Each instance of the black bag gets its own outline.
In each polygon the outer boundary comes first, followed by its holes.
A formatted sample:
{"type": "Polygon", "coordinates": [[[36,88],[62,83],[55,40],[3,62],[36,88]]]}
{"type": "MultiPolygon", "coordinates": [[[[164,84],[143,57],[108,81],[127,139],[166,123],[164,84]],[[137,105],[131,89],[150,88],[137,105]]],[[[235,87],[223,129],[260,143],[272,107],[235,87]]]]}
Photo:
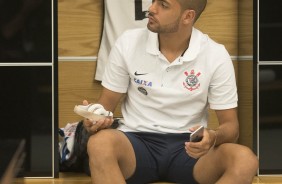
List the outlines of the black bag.
{"type": "MultiPolygon", "coordinates": [[[[59,167],[59,171],[62,172],[83,172],[90,176],[89,161],[88,155],[87,152],[87,143],[90,135],[89,135],[87,131],[84,127],[83,124],[83,120],[81,120],[77,125],[75,132],[74,142],[73,149],[73,153],[69,159],[62,162],[60,155],[59,158],[60,158],[59,163],[60,163],[59,167]]],[[[115,129],[118,127],[119,123],[119,119],[115,119],[111,127],[111,128],[115,129]]]]}

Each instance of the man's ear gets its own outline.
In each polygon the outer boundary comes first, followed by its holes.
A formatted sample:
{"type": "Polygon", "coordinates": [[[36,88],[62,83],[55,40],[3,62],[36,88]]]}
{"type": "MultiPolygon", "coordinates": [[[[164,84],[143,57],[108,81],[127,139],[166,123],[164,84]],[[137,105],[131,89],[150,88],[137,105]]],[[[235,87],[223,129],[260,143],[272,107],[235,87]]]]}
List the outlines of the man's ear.
{"type": "Polygon", "coordinates": [[[196,16],[196,14],[195,10],[192,10],[188,9],[184,11],[183,14],[183,20],[184,24],[193,24],[195,20],[196,16]]]}

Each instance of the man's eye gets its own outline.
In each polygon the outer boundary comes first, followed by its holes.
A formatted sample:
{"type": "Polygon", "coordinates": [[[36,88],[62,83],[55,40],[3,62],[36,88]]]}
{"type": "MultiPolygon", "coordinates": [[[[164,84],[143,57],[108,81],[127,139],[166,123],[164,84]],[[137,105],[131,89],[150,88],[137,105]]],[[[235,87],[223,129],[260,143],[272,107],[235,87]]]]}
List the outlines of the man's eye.
{"type": "Polygon", "coordinates": [[[168,7],[166,3],[162,2],[162,4],[161,4],[163,8],[167,8],[168,7]]]}

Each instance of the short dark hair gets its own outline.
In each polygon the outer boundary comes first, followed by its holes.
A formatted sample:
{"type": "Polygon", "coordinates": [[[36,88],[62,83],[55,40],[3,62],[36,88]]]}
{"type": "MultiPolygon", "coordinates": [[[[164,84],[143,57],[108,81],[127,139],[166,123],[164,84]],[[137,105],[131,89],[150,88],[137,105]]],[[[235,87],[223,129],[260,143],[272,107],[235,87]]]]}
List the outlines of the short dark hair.
{"type": "Polygon", "coordinates": [[[191,9],[195,11],[196,14],[194,22],[196,22],[196,21],[200,16],[204,10],[206,6],[207,2],[207,0],[178,0],[181,6],[183,11],[187,9],[191,9]]]}

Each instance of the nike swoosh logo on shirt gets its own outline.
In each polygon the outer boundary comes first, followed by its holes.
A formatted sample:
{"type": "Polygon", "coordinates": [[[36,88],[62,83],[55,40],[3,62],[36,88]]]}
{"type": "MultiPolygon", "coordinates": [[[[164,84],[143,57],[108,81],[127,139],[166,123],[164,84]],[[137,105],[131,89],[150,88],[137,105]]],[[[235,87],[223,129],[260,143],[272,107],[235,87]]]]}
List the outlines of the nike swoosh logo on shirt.
{"type": "Polygon", "coordinates": [[[145,75],[149,73],[137,73],[137,71],[133,74],[136,76],[145,75]]]}

